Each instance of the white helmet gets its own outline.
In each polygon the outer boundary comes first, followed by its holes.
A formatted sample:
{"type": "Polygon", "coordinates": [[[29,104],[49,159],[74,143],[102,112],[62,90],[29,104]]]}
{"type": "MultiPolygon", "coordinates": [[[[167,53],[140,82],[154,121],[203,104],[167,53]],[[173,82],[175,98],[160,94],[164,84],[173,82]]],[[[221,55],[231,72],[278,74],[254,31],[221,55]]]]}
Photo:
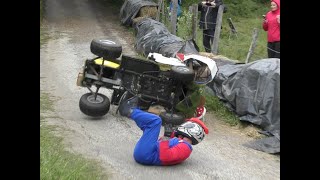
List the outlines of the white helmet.
{"type": "Polygon", "coordinates": [[[174,136],[178,137],[180,135],[190,138],[192,142],[192,145],[196,145],[197,144],[203,140],[205,136],[205,134],[208,134],[208,129],[204,124],[204,123],[197,118],[190,118],[192,119],[188,119],[187,122],[184,123],[178,126],[176,130],[174,132],[174,136]]]}

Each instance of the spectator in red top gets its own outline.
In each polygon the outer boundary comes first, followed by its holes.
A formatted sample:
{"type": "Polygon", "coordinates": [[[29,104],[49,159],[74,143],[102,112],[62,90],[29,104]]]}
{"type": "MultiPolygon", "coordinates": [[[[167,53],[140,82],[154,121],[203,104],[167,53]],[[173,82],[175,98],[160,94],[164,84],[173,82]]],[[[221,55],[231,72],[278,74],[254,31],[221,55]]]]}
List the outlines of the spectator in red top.
{"type": "Polygon", "coordinates": [[[267,30],[268,50],[268,57],[271,58],[280,58],[280,0],[271,0],[271,9],[270,11],[266,13],[263,23],[263,28],[266,32],[267,30]]]}

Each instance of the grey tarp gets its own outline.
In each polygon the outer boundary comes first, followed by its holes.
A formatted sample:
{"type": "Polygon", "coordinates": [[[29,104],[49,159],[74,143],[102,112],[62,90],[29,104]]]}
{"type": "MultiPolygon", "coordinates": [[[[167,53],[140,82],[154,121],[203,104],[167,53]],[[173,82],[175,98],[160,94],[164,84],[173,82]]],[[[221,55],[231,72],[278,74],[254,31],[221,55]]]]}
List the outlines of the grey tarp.
{"type": "MultiPolygon", "coordinates": [[[[265,59],[246,64],[236,64],[231,61],[216,60],[219,70],[214,80],[208,85],[221,100],[225,101],[227,106],[231,109],[244,121],[248,121],[259,126],[271,134],[272,137],[256,141],[245,145],[252,148],[270,153],[275,153],[280,152],[280,61],[277,59],[265,59]]],[[[170,33],[164,24],[149,18],[145,18],[133,25],[136,31],[136,37],[135,48],[137,52],[146,56],[151,52],[156,52],[168,57],[175,57],[177,52],[198,54],[198,50],[196,44],[192,41],[186,41],[170,33]]]]}
{"type": "Polygon", "coordinates": [[[168,30],[163,23],[154,20],[150,18],[145,18],[139,22],[134,25],[136,32],[136,37],[135,48],[138,53],[142,53],[146,57],[150,52],[152,53],[156,52],[168,57],[175,57],[177,52],[198,54],[197,47],[192,40],[188,41],[185,41],[179,37],[172,34],[168,30]]]}
{"type": "Polygon", "coordinates": [[[141,8],[145,6],[149,6],[154,7],[154,6],[158,7],[158,5],[154,2],[151,0],[126,0],[122,6],[120,10],[120,15],[121,23],[124,25],[130,26],[132,25],[132,21],[137,15],[141,8]]]}
{"type": "Polygon", "coordinates": [[[214,79],[208,86],[213,90],[215,95],[224,102],[226,106],[236,113],[242,121],[247,121],[259,126],[267,132],[272,137],[265,138],[245,144],[245,146],[269,153],[280,153],[280,59],[274,59],[262,59],[246,64],[226,64],[218,67],[218,72],[214,79]]]}

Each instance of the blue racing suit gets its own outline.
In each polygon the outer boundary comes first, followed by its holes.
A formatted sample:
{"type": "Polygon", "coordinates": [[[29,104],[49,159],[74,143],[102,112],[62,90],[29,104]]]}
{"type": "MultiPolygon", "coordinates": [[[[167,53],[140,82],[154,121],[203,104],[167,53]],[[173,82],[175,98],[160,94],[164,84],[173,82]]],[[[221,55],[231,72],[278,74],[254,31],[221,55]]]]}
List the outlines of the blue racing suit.
{"type": "Polygon", "coordinates": [[[172,165],[180,163],[187,159],[190,155],[192,151],[192,146],[187,142],[179,138],[175,137],[168,140],[163,140],[159,139],[158,140],[162,122],[161,118],[157,115],[143,111],[135,107],[131,113],[130,118],[134,120],[139,128],[143,131],[143,134],[137,143],[135,147],[133,156],[136,162],[147,165],[172,165]]]}

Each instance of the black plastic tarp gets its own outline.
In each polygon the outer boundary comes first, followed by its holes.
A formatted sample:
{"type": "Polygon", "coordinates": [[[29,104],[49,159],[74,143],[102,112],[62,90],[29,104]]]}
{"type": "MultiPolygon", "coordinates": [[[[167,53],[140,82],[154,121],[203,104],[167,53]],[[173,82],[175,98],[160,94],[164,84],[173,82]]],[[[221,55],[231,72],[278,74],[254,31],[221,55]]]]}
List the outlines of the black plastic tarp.
{"type": "MultiPolygon", "coordinates": [[[[231,61],[221,61],[215,60],[219,70],[213,81],[207,85],[212,89],[214,94],[224,101],[226,105],[239,116],[240,120],[250,122],[259,126],[267,132],[270,137],[258,140],[245,144],[245,146],[269,153],[280,153],[280,59],[263,59],[246,64],[236,64],[231,61]]],[[[150,53],[156,52],[168,57],[175,57],[177,52],[188,54],[188,53],[197,54],[199,50],[196,44],[192,40],[186,41],[177,36],[171,34],[164,24],[149,18],[145,18],[132,25],[136,29],[136,37],[135,48],[137,52],[146,56],[150,53]]],[[[141,7],[148,4],[144,1],[139,1],[126,1],[121,9],[122,23],[128,25],[132,24],[132,20],[136,15],[141,7]],[[126,12],[124,14],[124,8],[126,12]]]]}
{"type": "Polygon", "coordinates": [[[270,137],[261,139],[245,144],[245,146],[269,153],[280,153],[280,59],[271,58],[273,59],[262,59],[246,64],[226,64],[218,67],[218,72],[214,79],[208,86],[213,90],[215,95],[224,102],[226,106],[237,114],[242,121],[247,121],[257,125],[263,129],[270,137]]]}
{"type": "Polygon", "coordinates": [[[120,10],[120,15],[121,23],[124,25],[128,26],[132,26],[132,21],[137,15],[141,8],[145,6],[156,7],[158,7],[158,5],[154,2],[151,0],[126,0],[122,6],[120,10]]]}
{"type": "Polygon", "coordinates": [[[164,56],[171,57],[175,57],[177,52],[198,54],[197,47],[195,43],[191,40],[185,41],[179,37],[172,34],[170,32],[163,23],[157,21],[150,18],[146,18],[135,24],[136,36],[135,48],[138,53],[142,53],[144,56],[148,56],[149,53],[154,53],[154,52],[162,54],[164,56]]]}

